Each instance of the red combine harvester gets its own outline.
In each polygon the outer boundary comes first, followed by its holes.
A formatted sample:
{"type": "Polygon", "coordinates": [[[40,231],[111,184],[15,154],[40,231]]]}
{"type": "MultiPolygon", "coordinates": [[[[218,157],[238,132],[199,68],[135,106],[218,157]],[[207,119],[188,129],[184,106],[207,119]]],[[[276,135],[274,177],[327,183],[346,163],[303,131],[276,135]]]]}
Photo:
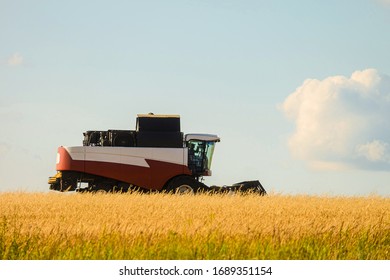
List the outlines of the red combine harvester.
{"type": "Polygon", "coordinates": [[[202,183],[203,176],[211,176],[211,163],[215,145],[220,139],[217,135],[205,134],[183,134],[180,129],[180,115],[167,115],[141,114],[137,116],[136,130],[85,131],[84,135],[83,146],[67,147],[62,146],[58,148],[56,166],[57,174],[49,179],[50,189],[55,191],[108,192],[136,190],[149,191],[162,191],[178,193],[251,191],[263,195],[267,193],[258,181],[247,181],[228,186],[219,187],[215,186],[210,187],[202,183]]]}

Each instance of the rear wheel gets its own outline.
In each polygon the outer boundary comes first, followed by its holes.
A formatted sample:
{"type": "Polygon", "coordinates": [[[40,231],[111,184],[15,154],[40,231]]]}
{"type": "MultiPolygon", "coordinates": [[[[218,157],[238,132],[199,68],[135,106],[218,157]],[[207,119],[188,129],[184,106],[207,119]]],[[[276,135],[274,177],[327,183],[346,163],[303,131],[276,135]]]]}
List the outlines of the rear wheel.
{"type": "Polygon", "coordinates": [[[118,185],[118,182],[115,181],[107,178],[103,178],[99,179],[96,179],[93,185],[92,186],[92,191],[95,192],[99,192],[104,193],[102,192],[110,193],[114,193],[120,191],[120,188],[116,185],[118,185]]]}
{"type": "Polygon", "coordinates": [[[199,182],[193,178],[188,176],[181,176],[171,180],[166,187],[166,191],[170,193],[179,194],[193,194],[201,191],[205,189],[205,185],[199,182]]]}

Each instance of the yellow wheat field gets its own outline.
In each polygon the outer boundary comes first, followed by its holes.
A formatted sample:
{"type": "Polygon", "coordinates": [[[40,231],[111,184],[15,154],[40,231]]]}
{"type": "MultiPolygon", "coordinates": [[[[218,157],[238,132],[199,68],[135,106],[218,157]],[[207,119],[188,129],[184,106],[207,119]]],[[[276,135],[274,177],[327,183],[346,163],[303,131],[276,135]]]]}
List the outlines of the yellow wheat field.
{"type": "Polygon", "coordinates": [[[390,259],[390,199],[376,196],[368,197],[329,197],[270,195],[263,197],[255,195],[189,195],[179,196],[163,194],[70,194],[50,193],[46,194],[18,193],[0,193],[0,258],[5,259],[390,259]]]}

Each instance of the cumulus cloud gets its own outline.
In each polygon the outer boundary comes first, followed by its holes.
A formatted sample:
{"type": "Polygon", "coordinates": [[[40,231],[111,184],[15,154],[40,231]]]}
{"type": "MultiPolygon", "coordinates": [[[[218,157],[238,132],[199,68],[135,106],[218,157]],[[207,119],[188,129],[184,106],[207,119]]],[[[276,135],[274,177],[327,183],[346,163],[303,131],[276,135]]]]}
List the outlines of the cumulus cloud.
{"type": "Polygon", "coordinates": [[[14,53],[13,55],[9,57],[7,62],[9,66],[19,66],[23,64],[23,60],[24,60],[22,56],[18,53],[14,53]]]}
{"type": "Polygon", "coordinates": [[[294,157],[307,161],[313,168],[326,169],[358,168],[390,170],[390,76],[380,73],[373,68],[361,71],[356,71],[350,77],[340,76],[332,76],[323,80],[311,79],[304,81],[302,85],[286,98],[281,107],[282,111],[295,123],[295,130],[289,139],[289,149],[294,157]]]}
{"type": "Polygon", "coordinates": [[[374,162],[382,161],[386,162],[390,162],[389,153],[389,149],[388,151],[389,144],[378,140],[375,140],[371,142],[366,144],[358,145],[357,148],[358,155],[364,156],[367,160],[374,162]]]}

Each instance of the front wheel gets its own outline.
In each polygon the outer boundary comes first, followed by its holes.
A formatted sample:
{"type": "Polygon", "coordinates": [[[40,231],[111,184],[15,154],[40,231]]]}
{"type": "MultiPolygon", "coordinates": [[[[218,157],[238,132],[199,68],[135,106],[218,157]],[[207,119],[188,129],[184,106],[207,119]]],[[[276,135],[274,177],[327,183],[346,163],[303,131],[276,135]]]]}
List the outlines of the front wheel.
{"type": "Polygon", "coordinates": [[[205,185],[199,182],[193,178],[188,176],[181,176],[171,180],[168,184],[166,188],[167,193],[182,194],[192,194],[196,193],[205,189],[205,185]]]}

